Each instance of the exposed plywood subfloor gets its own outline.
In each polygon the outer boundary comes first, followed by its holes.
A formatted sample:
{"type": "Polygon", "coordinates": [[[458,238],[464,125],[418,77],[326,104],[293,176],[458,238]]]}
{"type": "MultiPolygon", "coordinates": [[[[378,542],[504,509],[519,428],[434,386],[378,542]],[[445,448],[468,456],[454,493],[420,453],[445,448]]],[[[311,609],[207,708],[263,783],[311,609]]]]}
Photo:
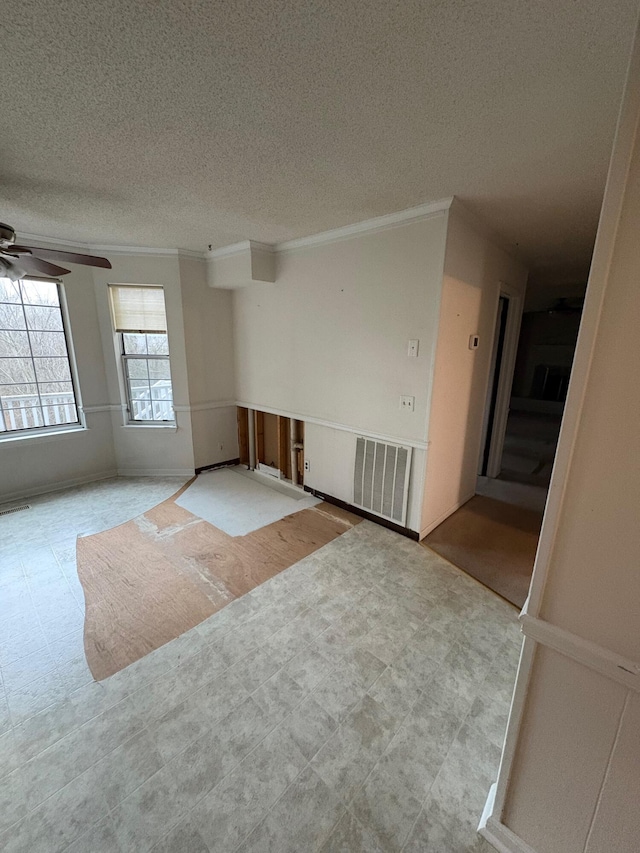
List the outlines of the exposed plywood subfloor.
{"type": "Polygon", "coordinates": [[[481,495],[476,495],[448,518],[425,538],[422,543],[435,551],[519,608],[523,606],[527,596],[533,568],[543,514],[481,495]]]}
{"type": "Polygon", "coordinates": [[[198,624],[226,605],[331,541],[360,521],[358,517],[326,503],[296,513],[241,537],[232,537],[174,503],[180,493],[131,521],[107,531],[78,539],[77,548],[78,574],[84,589],[86,604],[84,643],[88,664],[95,679],[101,681],[198,624]]]}

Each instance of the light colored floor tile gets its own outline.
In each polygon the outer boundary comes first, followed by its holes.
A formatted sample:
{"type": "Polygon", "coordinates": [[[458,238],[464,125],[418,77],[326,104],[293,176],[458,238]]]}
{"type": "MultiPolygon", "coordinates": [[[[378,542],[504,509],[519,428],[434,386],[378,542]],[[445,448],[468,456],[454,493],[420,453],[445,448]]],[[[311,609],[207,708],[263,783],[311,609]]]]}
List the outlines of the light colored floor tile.
{"type": "Polygon", "coordinates": [[[385,851],[399,851],[410,832],[422,806],[422,801],[413,794],[396,778],[389,776],[382,769],[374,771],[351,805],[353,813],[374,837],[379,846],[385,851]]]}
{"type": "Polygon", "coordinates": [[[351,813],[347,812],[341,819],[322,848],[321,853],[385,853],[373,834],[364,827],[351,813]]]}
{"type": "Polygon", "coordinates": [[[8,541],[0,547],[0,619],[0,845],[3,851],[94,853],[211,853],[215,850],[344,853],[400,851],[435,853],[487,853],[475,830],[490,783],[494,781],[521,642],[515,610],[423,547],[366,521],[180,637],[103,682],[93,682],[83,657],[83,599],[75,568],[75,536],[121,521],[171,495],[182,481],[135,479],[108,481],[34,499],[30,522],[9,516],[8,541]]]}
{"type": "Polygon", "coordinates": [[[211,853],[224,853],[235,849],[249,834],[306,765],[306,760],[291,737],[285,730],[278,728],[263,740],[193,811],[190,822],[196,827],[211,853]]]}
{"type": "Polygon", "coordinates": [[[238,848],[239,852],[260,851],[266,853],[298,853],[303,850],[311,853],[321,848],[344,813],[345,809],[340,799],[311,768],[307,767],[291,785],[266,817],[243,844],[238,848]]]}
{"type": "Polygon", "coordinates": [[[312,760],[312,766],[324,781],[347,803],[352,799],[385,749],[398,727],[400,722],[373,699],[366,695],[363,700],[350,712],[312,760]]]}
{"type": "Polygon", "coordinates": [[[67,694],[66,688],[57,670],[53,669],[42,676],[31,681],[26,685],[7,692],[7,700],[12,721],[15,726],[48,707],[64,699],[67,694]]]}
{"type": "Polygon", "coordinates": [[[30,653],[2,667],[2,675],[5,687],[9,694],[50,673],[57,668],[48,648],[44,647],[30,653]]]}
{"type": "Polygon", "coordinates": [[[17,633],[0,640],[0,669],[33,653],[45,649],[47,644],[42,630],[39,625],[35,629],[22,633],[17,633]]]}
{"type": "Polygon", "coordinates": [[[339,726],[338,722],[325,711],[315,700],[312,696],[308,696],[287,716],[282,724],[290,733],[299,749],[309,762],[339,726]]]}

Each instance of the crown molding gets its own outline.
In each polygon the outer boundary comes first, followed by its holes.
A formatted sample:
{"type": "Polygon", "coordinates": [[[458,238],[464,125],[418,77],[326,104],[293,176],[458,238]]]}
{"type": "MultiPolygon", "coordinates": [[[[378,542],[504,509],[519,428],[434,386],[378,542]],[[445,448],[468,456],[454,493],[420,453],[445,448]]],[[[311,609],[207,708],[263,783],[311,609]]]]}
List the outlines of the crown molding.
{"type": "Polygon", "coordinates": [[[18,232],[20,241],[29,244],[43,244],[53,247],[74,248],[85,252],[104,253],[114,255],[141,255],[163,257],[185,257],[200,260],[215,260],[241,254],[251,250],[265,252],[273,254],[292,251],[340,241],[366,233],[375,233],[391,228],[423,220],[443,213],[449,210],[454,202],[454,198],[450,197],[348,225],[300,238],[273,244],[268,244],[256,241],[248,240],[204,252],[189,249],[131,246],[90,243],[22,232],[18,232]]]}
{"type": "Polygon", "coordinates": [[[54,237],[39,235],[21,231],[16,231],[17,241],[20,244],[24,243],[47,244],[47,246],[59,246],[67,248],[74,248],[86,251],[92,249],[91,245],[82,241],[76,241],[54,237]]]}
{"type": "Polygon", "coordinates": [[[49,247],[61,247],[94,253],[107,253],[113,255],[142,255],[162,257],[186,257],[201,260],[206,258],[206,252],[187,249],[154,247],[128,246],[91,243],[33,234],[25,232],[17,232],[19,237],[19,244],[33,244],[37,245],[44,244],[49,247]]]}
{"type": "Polygon", "coordinates": [[[339,241],[366,233],[373,233],[423,220],[448,211],[453,202],[453,197],[450,197],[355,223],[312,235],[275,244],[274,248],[276,252],[287,252],[305,248],[339,241]]]}

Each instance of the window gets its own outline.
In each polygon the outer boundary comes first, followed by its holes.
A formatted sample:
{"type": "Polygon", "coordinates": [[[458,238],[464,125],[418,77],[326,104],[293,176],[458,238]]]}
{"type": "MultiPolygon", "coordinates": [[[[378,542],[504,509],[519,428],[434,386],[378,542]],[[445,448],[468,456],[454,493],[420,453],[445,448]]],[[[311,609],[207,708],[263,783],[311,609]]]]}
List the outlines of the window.
{"type": "Polygon", "coordinates": [[[114,327],[119,337],[129,417],[130,422],[174,422],[173,400],[163,288],[150,286],[110,285],[110,293],[114,327]]]}
{"type": "Polygon", "coordinates": [[[79,422],[64,319],[61,303],[60,285],[53,281],[31,279],[15,281],[0,277],[0,434],[19,431],[40,429],[79,422]]]}

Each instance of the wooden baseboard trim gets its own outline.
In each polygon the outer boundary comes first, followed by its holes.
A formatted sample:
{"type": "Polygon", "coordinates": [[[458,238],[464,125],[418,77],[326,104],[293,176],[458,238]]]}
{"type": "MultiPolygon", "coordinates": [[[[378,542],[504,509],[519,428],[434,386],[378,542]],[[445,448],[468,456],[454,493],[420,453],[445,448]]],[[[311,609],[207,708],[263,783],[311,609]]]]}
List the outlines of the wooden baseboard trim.
{"type": "Polygon", "coordinates": [[[418,532],[397,524],[367,511],[335,497],[324,493],[305,485],[303,490],[310,493],[316,497],[366,519],[389,529],[415,541],[419,541],[419,536],[418,532]]]}
{"type": "Polygon", "coordinates": [[[205,471],[217,469],[219,468],[235,466],[240,464],[240,460],[241,459],[237,458],[232,459],[204,466],[199,467],[195,469],[195,474],[197,475],[205,471]]]}

